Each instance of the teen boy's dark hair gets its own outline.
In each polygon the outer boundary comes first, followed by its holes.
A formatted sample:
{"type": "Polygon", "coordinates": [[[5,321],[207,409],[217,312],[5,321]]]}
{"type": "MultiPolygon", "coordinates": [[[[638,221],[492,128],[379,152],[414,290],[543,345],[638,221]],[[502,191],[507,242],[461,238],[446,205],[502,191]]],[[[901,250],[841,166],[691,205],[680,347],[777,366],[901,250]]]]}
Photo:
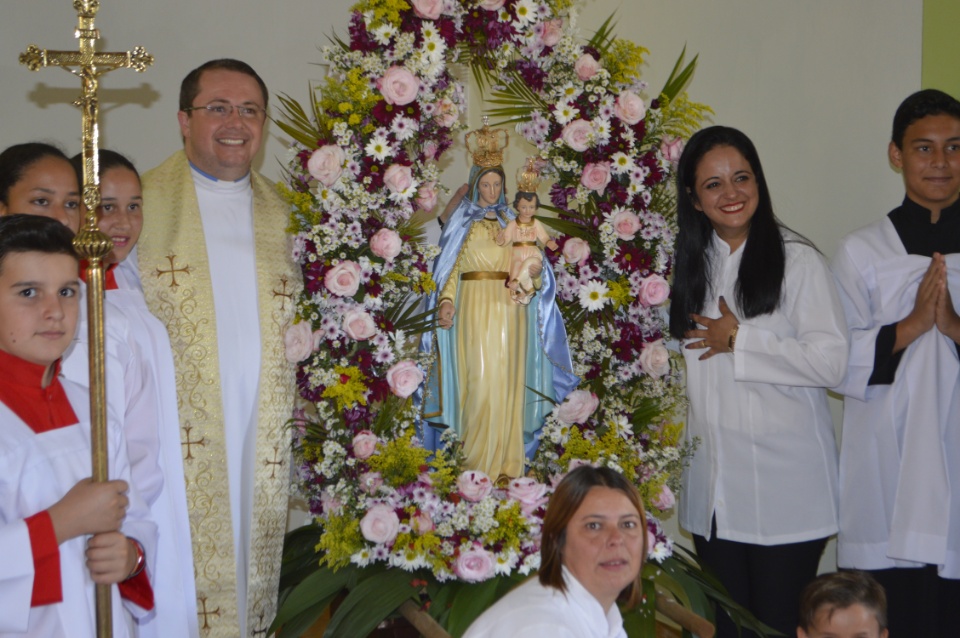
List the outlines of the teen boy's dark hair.
{"type": "Polygon", "coordinates": [[[836,610],[846,609],[855,604],[860,604],[873,613],[881,631],[887,628],[887,610],[886,595],[882,586],[871,576],[861,571],[853,570],[821,575],[805,587],[801,596],[799,625],[806,632],[812,631],[818,611],[826,607],[829,619],[836,610]]]}
{"type": "Polygon", "coordinates": [[[64,254],[78,258],[72,242],[73,234],[71,230],[55,219],[33,215],[15,214],[0,217],[0,271],[7,256],[12,253],[37,252],[49,254],[64,254]]]}
{"type": "Polygon", "coordinates": [[[925,117],[944,114],[960,120],[960,102],[945,92],[935,89],[925,89],[908,96],[900,105],[897,110],[893,121],[892,140],[896,147],[901,150],[906,129],[913,123],[925,117]]]}

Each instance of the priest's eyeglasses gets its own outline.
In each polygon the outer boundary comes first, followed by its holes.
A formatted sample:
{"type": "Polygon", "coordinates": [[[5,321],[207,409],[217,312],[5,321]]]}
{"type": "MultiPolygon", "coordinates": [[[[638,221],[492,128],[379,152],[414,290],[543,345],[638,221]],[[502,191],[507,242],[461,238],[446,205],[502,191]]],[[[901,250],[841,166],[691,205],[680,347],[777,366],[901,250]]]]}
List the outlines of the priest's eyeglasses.
{"type": "Polygon", "coordinates": [[[186,112],[195,111],[206,111],[210,116],[222,119],[229,118],[235,109],[241,119],[258,120],[265,112],[264,108],[254,105],[235,105],[225,102],[213,102],[206,105],[189,107],[181,110],[186,112]]]}

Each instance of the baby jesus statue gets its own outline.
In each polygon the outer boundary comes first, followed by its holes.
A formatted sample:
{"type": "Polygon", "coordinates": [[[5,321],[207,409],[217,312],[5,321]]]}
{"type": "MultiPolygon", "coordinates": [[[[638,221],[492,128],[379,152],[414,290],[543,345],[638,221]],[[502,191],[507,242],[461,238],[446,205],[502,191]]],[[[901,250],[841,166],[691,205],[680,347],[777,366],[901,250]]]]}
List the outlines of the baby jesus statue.
{"type": "Polygon", "coordinates": [[[539,206],[539,198],[535,192],[520,192],[515,195],[514,206],[518,216],[509,222],[504,229],[499,232],[496,242],[499,246],[511,242],[512,246],[511,266],[508,283],[511,299],[518,304],[527,306],[539,287],[535,282],[542,272],[543,255],[538,244],[557,250],[557,244],[549,235],[544,225],[533,218],[539,206]]]}

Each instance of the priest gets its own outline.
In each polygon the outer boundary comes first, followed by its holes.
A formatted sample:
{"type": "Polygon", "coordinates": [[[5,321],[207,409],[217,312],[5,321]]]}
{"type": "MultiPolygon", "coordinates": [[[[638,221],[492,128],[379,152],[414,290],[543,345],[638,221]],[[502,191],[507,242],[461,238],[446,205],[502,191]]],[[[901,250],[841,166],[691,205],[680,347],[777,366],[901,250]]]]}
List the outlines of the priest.
{"type": "Polygon", "coordinates": [[[286,243],[287,208],[268,180],[250,169],[262,139],[268,96],[264,82],[250,66],[238,60],[222,59],[208,62],[190,72],[182,82],[178,119],[185,147],[143,177],[145,227],[137,252],[146,303],[168,330],[175,360],[182,449],[195,564],[198,617],[201,637],[262,636],[274,616],[290,482],[288,421],[295,397],[295,369],[285,358],[282,334],[293,317],[292,295],[300,280],[286,243]]]}

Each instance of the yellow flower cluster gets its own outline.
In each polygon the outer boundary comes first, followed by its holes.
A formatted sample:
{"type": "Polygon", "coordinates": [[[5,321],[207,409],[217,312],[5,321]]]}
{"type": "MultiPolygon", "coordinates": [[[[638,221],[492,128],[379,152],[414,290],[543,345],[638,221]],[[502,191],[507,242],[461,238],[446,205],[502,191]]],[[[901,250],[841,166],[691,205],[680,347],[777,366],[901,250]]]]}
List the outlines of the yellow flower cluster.
{"type": "Polygon", "coordinates": [[[660,97],[660,105],[664,120],[664,132],[674,136],[687,138],[700,129],[706,116],[715,112],[705,104],[690,101],[686,93],[681,93],[671,102],[664,96],[660,97]]]}
{"type": "Polygon", "coordinates": [[[643,55],[648,54],[649,50],[630,41],[618,38],[613,43],[608,54],[604,56],[603,64],[610,74],[610,84],[631,84],[639,80],[643,63],[643,55]]]}
{"type": "Polygon", "coordinates": [[[629,280],[625,277],[621,277],[620,280],[608,280],[607,284],[609,290],[606,295],[613,303],[614,311],[623,305],[627,305],[633,302],[635,298],[630,293],[630,285],[629,280]]]}
{"type": "Polygon", "coordinates": [[[360,528],[360,520],[347,515],[330,515],[324,523],[324,531],[315,549],[321,556],[321,562],[326,564],[332,569],[336,570],[349,564],[351,556],[363,546],[364,542],[360,528]]]}
{"type": "MultiPolygon", "coordinates": [[[[290,204],[309,225],[315,225],[321,223],[322,219],[321,212],[314,207],[315,202],[313,195],[309,192],[297,192],[292,190],[282,183],[278,183],[276,186],[278,192],[282,198],[290,204]]],[[[300,229],[303,224],[295,215],[291,215],[291,221],[287,231],[292,234],[296,234],[300,229]]]]}
{"type": "Polygon", "coordinates": [[[484,542],[491,545],[501,543],[504,550],[510,550],[519,551],[521,540],[530,534],[529,524],[523,516],[518,502],[512,501],[498,507],[494,515],[497,525],[489,530],[484,536],[484,542]]]}
{"type": "Polygon", "coordinates": [[[360,66],[349,70],[342,80],[328,76],[320,101],[321,108],[329,116],[323,120],[329,131],[339,122],[344,122],[352,128],[360,124],[366,114],[381,100],[370,88],[369,80],[360,66]],[[333,115],[338,113],[340,117],[333,115]]]}
{"type": "Polygon", "coordinates": [[[637,481],[637,468],[642,464],[637,452],[628,440],[624,439],[614,428],[607,428],[598,440],[587,440],[583,436],[579,427],[572,427],[563,455],[559,460],[560,467],[567,467],[570,461],[576,459],[588,460],[592,462],[602,461],[614,463],[622,469],[623,474],[631,480],[637,481]]]}
{"type": "Polygon", "coordinates": [[[373,18],[367,29],[372,30],[386,23],[399,28],[401,24],[400,12],[411,10],[411,5],[404,0],[362,0],[352,7],[351,12],[358,11],[362,13],[371,13],[373,18]]]}
{"type": "Polygon", "coordinates": [[[414,433],[413,429],[409,429],[405,434],[395,439],[388,441],[385,446],[378,446],[378,453],[368,458],[368,464],[372,470],[378,471],[386,484],[398,488],[414,482],[427,464],[427,460],[431,452],[421,446],[413,444],[411,440],[414,433]]]}
{"type": "Polygon", "coordinates": [[[356,404],[367,405],[367,400],[365,395],[367,388],[364,375],[358,367],[354,366],[347,367],[337,366],[334,371],[340,376],[340,383],[327,387],[322,394],[322,397],[335,400],[339,409],[343,410],[356,404]]]}

